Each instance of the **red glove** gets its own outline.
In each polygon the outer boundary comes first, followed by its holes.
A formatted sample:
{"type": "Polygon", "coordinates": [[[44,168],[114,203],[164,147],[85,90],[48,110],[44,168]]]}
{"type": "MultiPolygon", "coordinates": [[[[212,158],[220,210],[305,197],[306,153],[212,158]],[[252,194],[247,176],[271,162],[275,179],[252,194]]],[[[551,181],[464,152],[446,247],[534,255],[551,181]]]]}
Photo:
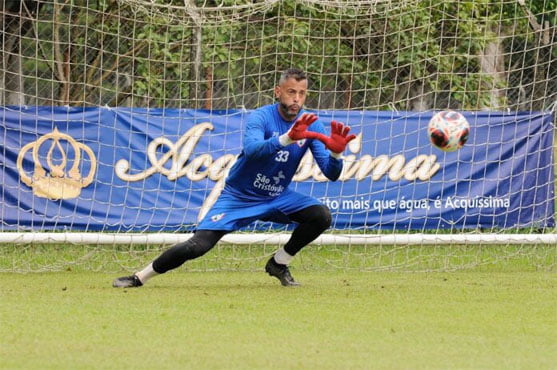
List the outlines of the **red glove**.
{"type": "Polygon", "coordinates": [[[324,137],[316,137],[323,142],[328,149],[335,153],[343,153],[348,143],[357,137],[353,134],[348,136],[349,130],[350,132],[350,127],[343,124],[343,123],[335,121],[331,121],[331,133],[330,137],[322,136],[324,137]]]}
{"type": "Polygon", "coordinates": [[[315,122],[319,118],[315,114],[309,113],[304,113],[296,121],[290,129],[287,134],[291,140],[296,141],[308,138],[315,138],[312,132],[308,132],[307,130],[310,125],[315,122]]]}
{"type": "Polygon", "coordinates": [[[324,143],[328,149],[335,153],[341,153],[345,150],[347,143],[356,138],[354,134],[347,136],[351,128],[340,122],[334,121],[331,122],[331,136],[329,137],[319,133],[307,130],[310,125],[318,119],[316,115],[311,113],[304,113],[293,125],[287,133],[289,140],[296,141],[304,139],[317,139],[324,143]]]}

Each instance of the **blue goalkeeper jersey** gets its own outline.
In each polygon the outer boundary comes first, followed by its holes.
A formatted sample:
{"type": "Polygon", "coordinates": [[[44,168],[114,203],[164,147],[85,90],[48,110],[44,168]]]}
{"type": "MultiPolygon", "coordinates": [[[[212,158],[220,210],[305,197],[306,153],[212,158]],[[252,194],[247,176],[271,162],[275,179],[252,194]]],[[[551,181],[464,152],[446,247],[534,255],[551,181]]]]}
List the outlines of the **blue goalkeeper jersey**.
{"type": "MultiPolygon", "coordinates": [[[[323,143],[318,140],[305,139],[283,147],[279,141],[279,136],[287,132],[303,111],[292,121],[287,121],[283,119],[278,110],[278,103],[261,107],[255,110],[248,116],[243,141],[243,149],[236,162],[230,170],[224,190],[243,198],[257,200],[262,200],[277,197],[289,186],[302,158],[309,148],[315,160],[324,175],[329,179],[334,181],[339,177],[342,170],[342,160],[332,157],[323,143]]],[[[318,120],[309,127],[309,131],[313,131],[325,134],[323,124],[318,120]]]]}

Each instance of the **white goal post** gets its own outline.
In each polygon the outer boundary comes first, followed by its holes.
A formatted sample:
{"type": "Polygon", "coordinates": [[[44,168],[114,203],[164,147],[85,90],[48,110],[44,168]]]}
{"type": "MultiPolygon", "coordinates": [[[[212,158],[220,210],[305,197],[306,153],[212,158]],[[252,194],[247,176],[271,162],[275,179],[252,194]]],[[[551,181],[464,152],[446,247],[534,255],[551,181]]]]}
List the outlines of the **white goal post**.
{"type": "MultiPolygon", "coordinates": [[[[321,245],[460,245],[522,245],[557,244],[557,234],[501,234],[490,233],[486,234],[398,234],[383,235],[323,234],[312,243],[321,245]]],[[[30,244],[34,243],[45,244],[102,244],[113,245],[122,244],[127,245],[131,244],[152,245],[169,245],[181,242],[194,235],[190,233],[180,234],[155,233],[151,234],[99,233],[57,233],[41,232],[37,233],[29,232],[0,233],[0,243],[19,244],[30,244]]],[[[224,236],[221,241],[230,244],[267,244],[284,245],[289,239],[291,234],[279,233],[232,233],[224,236]]]]}

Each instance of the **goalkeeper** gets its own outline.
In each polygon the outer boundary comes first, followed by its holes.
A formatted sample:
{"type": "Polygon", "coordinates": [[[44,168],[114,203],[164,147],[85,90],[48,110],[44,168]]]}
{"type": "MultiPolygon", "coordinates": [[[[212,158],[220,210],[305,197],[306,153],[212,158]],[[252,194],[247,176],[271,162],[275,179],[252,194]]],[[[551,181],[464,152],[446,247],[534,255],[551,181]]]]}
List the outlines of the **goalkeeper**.
{"type": "Polygon", "coordinates": [[[298,69],[288,69],[282,73],[278,84],[275,88],[277,103],[261,107],[253,111],[248,118],[243,139],[243,149],[225,181],[225,187],[216,202],[199,224],[193,236],[186,241],[172,246],[142,270],[130,276],[121,277],[114,280],[113,287],[139,287],[146,283],[150,278],[181,266],[184,262],[205,255],[225,234],[239,229],[257,220],[270,221],[281,223],[298,223],[288,242],[271,257],[265,267],[266,272],[280,280],[283,286],[299,285],[291,276],[288,266],[294,256],[305,246],[315,239],[331,225],[331,214],[328,208],[313,197],[293,191],[288,187],[306,151],[310,149],[320,169],[327,178],[334,181],[340,176],[342,168],[341,154],[355,135],[348,135],[350,128],[339,122],[331,121],[331,136],[326,135],[323,125],[314,114],[302,111],[308,88],[308,81],[304,72],[298,69]]]}

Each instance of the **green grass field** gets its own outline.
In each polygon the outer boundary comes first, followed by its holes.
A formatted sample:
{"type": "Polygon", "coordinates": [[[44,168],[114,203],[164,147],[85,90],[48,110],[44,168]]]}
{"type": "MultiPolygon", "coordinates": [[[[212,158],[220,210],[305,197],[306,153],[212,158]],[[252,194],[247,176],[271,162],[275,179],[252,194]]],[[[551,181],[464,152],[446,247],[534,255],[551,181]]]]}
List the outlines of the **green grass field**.
{"type": "Polygon", "coordinates": [[[108,369],[189,368],[398,369],[557,369],[557,275],[553,272],[519,271],[514,272],[478,271],[419,273],[345,271],[315,271],[297,270],[294,266],[293,274],[304,286],[297,288],[284,288],[261,271],[245,272],[192,272],[176,271],[156,278],[140,289],[113,289],[110,281],[119,274],[66,271],[28,274],[0,273],[0,369],[108,369]]]}

